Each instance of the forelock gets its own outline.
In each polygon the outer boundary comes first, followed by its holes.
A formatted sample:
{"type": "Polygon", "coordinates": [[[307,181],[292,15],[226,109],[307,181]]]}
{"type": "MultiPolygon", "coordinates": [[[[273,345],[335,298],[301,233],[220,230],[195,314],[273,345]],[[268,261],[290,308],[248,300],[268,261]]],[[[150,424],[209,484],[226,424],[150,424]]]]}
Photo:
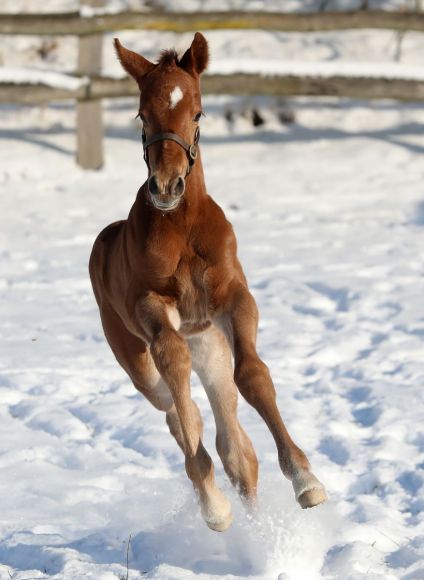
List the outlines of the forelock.
{"type": "Polygon", "coordinates": [[[168,66],[177,65],[178,63],[178,55],[177,51],[173,49],[168,49],[170,50],[164,50],[160,53],[160,57],[158,63],[158,65],[168,66]]]}

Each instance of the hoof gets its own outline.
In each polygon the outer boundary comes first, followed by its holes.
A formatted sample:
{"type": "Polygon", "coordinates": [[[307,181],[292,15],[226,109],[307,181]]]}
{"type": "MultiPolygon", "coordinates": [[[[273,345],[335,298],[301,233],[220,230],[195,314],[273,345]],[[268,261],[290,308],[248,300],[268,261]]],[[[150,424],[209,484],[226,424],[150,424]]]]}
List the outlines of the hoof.
{"type": "Polygon", "coordinates": [[[228,529],[233,521],[233,517],[231,512],[224,517],[219,519],[218,518],[210,519],[205,519],[206,523],[211,530],[218,532],[222,532],[228,529]]]}
{"type": "Polygon", "coordinates": [[[214,493],[210,493],[201,504],[202,515],[206,523],[211,530],[219,532],[222,532],[229,528],[233,519],[230,502],[225,497],[217,488],[214,493]]]}
{"type": "Polygon", "coordinates": [[[322,484],[310,471],[304,470],[300,471],[294,476],[292,481],[297,501],[303,509],[310,508],[320,504],[327,500],[327,495],[324,487],[322,484]]]}
{"type": "Polygon", "coordinates": [[[327,500],[327,495],[324,488],[320,487],[321,488],[314,488],[310,490],[303,492],[297,499],[298,502],[303,509],[311,508],[320,504],[327,500]]]}

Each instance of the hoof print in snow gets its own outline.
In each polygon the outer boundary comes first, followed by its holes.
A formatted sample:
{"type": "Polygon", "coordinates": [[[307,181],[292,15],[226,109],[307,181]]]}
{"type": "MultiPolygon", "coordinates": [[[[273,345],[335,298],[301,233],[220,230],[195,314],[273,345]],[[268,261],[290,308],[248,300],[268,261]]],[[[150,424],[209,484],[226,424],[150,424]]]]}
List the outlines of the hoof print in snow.
{"type": "Polygon", "coordinates": [[[359,423],[363,427],[372,427],[378,420],[381,414],[381,411],[378,406],[374,405],[375,406],[369,406],[357,409],[353,411],[353,415],[357,423],[359,423]]]}
{"type": "Polygon", "coordinates": [[[338,439],[334,437],[326,437],[320,442],[319,450],[323,453],[334,463],[338,465],[343,466],[347,464],[350,457],[349,451],[343,442],[338,439]]]}

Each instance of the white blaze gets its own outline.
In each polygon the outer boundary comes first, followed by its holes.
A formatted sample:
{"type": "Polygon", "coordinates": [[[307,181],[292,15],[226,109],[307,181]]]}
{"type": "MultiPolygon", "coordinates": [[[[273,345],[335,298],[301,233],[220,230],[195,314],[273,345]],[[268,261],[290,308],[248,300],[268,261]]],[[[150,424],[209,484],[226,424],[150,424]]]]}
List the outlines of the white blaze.
{"type": "Polygon", "coordinates": [[[170,109],[174,109],[183,97],[183,94],[181,89],[178,85],[171,91],[170,96],[170,109]]]}

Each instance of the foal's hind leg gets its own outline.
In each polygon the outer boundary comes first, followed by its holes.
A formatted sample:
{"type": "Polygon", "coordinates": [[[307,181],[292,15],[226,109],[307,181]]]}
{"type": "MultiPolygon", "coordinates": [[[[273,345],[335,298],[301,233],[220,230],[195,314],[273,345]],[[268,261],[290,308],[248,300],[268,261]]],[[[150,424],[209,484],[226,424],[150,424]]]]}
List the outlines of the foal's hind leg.
{"type": "Polygon", "coordinates": [[[192,354],[193,368],[203,383],[213,411],[217,430],[216,439],[216,447],[227,474],[233,484],[238,490],[242,497],[253,503],[255,501],[258,475],[258,462],[251,442],[238,421],[237,414],[237,389],[234,382],[231,351],[226,338],[216,327],[212,327],[202,334],[191,337],[189,343],[192,354]]]}
{"type": "Polygon", "coordinates": [[[325,488],[312,472],[307,458],[303,452],[292,440],[284,424],[276,403],[276,392],[268,369],[256,352],[256,338],[258,319],[257,305],[245,285],[240,285],[229,298],[228,310],[221,319],[222,324],[233,347],[235,363],[235,370],[234,375],[237,386],[245,399],[257,410],[268,426],[273,436],[277,446],[280,466],[285,476],[292,481],[296,498],[302,508],[312,507],[321,503],[327,499],[325,488]]]}

